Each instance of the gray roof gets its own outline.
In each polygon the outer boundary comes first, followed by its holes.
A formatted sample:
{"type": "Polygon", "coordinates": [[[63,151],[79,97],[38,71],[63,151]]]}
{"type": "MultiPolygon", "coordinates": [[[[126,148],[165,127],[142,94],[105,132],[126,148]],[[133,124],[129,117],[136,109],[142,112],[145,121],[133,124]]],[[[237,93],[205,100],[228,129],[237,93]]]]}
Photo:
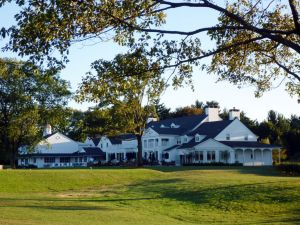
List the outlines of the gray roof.
{"type": "Polygon", "coordinates": [[[78,151],[70,153],[37,153],[23,154],[19,154],[18,156],[19,158],[24,157],[68,157],[85,156],[105,156],[105,154],[100,148],[96,147],[85,147],[83,148],[85,152],[80,152],[78,151]]]}
{"type": "Polygon", "coordinates": [[[223,121],[206,122],[202,124],[201,125],[201,126],[192,132],[187,135],[192,135],[192,136],[196,134],[203,135],[205,135],[212,138],[216,137],[216,136],[230,124],[234,121],[232,120],[221,120],[223,121]]]}
{"type": "Polygon", "coordinates": [[[200,122],[204,120],[207,116],[202,114],[202,115],[185,116],[183,117],[174,118],[158,121],[153,121],[147,124],[147,128],[151,128],[158,133],[161,134],[181,135],[185,134],[189,132],[197,126],[200,122]],[[180,126],[177,128],[171,128],[172,123],[180,126]],[[161,126],[163,125],[164,127],[161,126]]]}
{"type": "Polygon", "coordinates": [[[108,138],[113,145],[117,144],[121,144],[123,142],[121,141],[126,141],[135,140],[136,138],[137,137],[133,134],[129,134],[131,133],[128,134],[124,134],[113,136],[108,137],[108,138]]]}
{"type": "Polygon", "coordinates": [[[92,138],[92,141],[96,147],[98,145],[101,139],[102,138],[92,138]]]}
{"type": "Polygon", "coordinates": [[[182,144],[179,148],[180,149],[192,148],[193,147],[209,139],[210,139],[210,137],[206,137],[201,140],[202,141],[196,142],[194,137],[193,139],[192,139],[187,143],[182,144]]]}
{"type": "Polygon", "coordinates": [[[220,141],[220,143],[224,144],[231,147],[236,148],[240,147],[245,148],[282,148],[279,146],[274,145],[259,143],[260,142],[250,141],[220,141]]]}
{"type": "Polygon", "coordinates": [[[165,152],[170,151],[174,149],[175,149],[181,145],[174,145],[168,148],[163,150],[163,151],[167,151],[165,152]]]}

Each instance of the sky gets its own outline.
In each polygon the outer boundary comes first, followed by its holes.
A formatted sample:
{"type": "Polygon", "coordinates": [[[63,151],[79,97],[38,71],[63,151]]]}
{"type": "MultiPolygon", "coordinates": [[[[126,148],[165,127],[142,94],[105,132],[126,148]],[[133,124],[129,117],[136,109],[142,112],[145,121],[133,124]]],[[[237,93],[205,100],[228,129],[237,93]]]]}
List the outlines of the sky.
{"type": "MultiPolygon", "coordinates": [[[[195,68],[193,75],[195,89],[193,92],[190,87],[186,87],[176,90],[170,88],[165,91],[161,98],[161,103],[172,109],[193,104],[197,100],[204,102],[213,100],[219,102],[221,109],[225,108],[229,109],[234,107],[246,112],[246,115],[253,119],[260,121],[264,120],[267,116],[268,111],[272,109],[288,117],[293,114],[300,116],[300,104],[297,103],[297,98],[289,96],[282,86],[265,93],[261,98],[255,98],[254,94],[255,88],[251,87],[245,87],[239,88],[225,81],[216,83],[218,77],[195,68]]],[[[111,60],[115,55],[126,51],[125,47],[121,47],[111,41],[101,42],[96,44],[86,43],[81,43],[74,45],[70,48],[69,61],[65,69],[61,71],[61,77],[66,80],[70,81],[73,91],[75,91],[82,78],[90,69],[90,64],[97,59],[111,60]]],[[[207,10],[201,14],[196,10],[192,11],[184,9],[179,11],[172,11],[168,14],[167,23],[164,28],[170,29],[191,30],[200,26],[208,26],[214,23],[216,16],[213,12],[207,10]]],[[[14,23],[13,15],[17,12],[17,7],[9,4],[0,9],[0,27],[4,26],[6,27],[14,23]]],[[[71,101],[68,106],[78,109],[85,110],[94,104],[87,103],[79,104],[71,101]]],[[[213,46],[210,40],[201,36],[202,45],[209,47],[213,46]]],[[[18,57],[12,53],[0,51],[0,57],[18,57]]],[[[4,45],[6,40],[0,40],[0,47],[4,45]]]]}

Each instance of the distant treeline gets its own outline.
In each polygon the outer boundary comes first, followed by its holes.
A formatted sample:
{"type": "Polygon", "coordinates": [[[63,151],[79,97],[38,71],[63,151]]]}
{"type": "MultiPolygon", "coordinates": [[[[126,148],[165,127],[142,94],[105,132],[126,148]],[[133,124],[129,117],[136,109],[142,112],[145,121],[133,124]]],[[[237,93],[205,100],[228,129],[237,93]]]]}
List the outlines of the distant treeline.
{"type": "MultiPolygon", "coordinates": [[[[284,117],[283,115],[272,110],[270,110],[267,117],[264,121],[260,122],[253,120],[246,116],[245,112],[241,111],[241,121],[258,136],[260,142],[280,145],[284,148],[286,153],[285,155],[286,159],[292,161],[300,159],[300,116],[293,115],[289,118],[284,117]]],[[[53,131],[59,131],[65,134],[71,138],[78,141],[84,141],[87,136],[92,137],[98,137],[102,135],[110,133],[110,124],[118,121],[111,117],[108,110],[95,107],[85,111],[81,111],[68,108],[61,117],[61,120],[56,124],[52,124],[53,131]]],[[[173,111],[162,103],[157,102],[155,104],[157,115],[151,115],[154,117],[158,117],[160,120],[184,116],[203,114],[206,106],[215,107],[219,107],[219,103],[214,101],[204,103],[196,100],[195,104],[188,106],[177,108],[173,111]]],[[[0,147],[0,164],[8,161],[8,157],[5,156],[4,152],[0,147]]],[[[228,119],[228,115],[229,113],[227,109],[224,109],[220,111],[221,118],[228,119]]]]}

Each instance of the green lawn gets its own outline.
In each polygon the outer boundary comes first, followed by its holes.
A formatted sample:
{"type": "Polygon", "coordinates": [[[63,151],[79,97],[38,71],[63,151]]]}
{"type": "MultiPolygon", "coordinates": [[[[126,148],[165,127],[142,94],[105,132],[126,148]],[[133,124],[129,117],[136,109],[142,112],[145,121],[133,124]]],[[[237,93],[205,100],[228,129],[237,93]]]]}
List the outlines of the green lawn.
{"type": "Polygon", "coordinates": [[[6,170],[0,171],[0,224],[41,225],[53,224],[58,225],[68,224],[72,225],[81,224],[87,225],[92,224],[141,224],[145,225],[154,224],[300,224],[300,177],[285,177],[278,175],[274,169],[269,167],[261,168],[164,168],[159,167],[155,168],[133,169],[92,169],[32,170],[6,170]]]}

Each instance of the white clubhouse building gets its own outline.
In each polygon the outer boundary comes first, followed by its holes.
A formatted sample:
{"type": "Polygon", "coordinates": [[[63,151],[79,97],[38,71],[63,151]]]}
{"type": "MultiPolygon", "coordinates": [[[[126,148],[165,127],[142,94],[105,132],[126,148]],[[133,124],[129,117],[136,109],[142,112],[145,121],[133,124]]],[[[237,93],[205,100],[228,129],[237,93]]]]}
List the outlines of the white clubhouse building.
{"type": "MultiPolygon", "coordinates": [[[[204,115],[200,115],[188,116],[158,121],[153,120],[148,123],[142,138],[143,148],[143,157],[145,161],[155,162],[161,164],[164,162],[179,165],[184,165],[219,162],[231,164],[236,163],[241,163],[246,166],[251,166],[272,165],[272,151],[276,149],[280,151],[280,147],[257,142],[257,136],[240,121],[240,111],[236,109],[229,110],[229,120],[222,120],[219,116],[219,108],[206,108],[204,115]]],[[[58,132],[51,134],[51,127],[48,126],[45,132],[44,140],[37,145],[33,153],[28,154],[25,149],[21,149],[18,159],[18,165],[34,165],[39,168],[48,167],[65,167],[86,166],[90,163],[96,163],[132,161],[136,159],[137,151],[137,141],[134,135],[130,134],[126,134],[115,136],[103,136],[99,138],[87,138],[84,143],[75,141],[58,132]]]]}
{"type": "Polygon", "coordinates": [[[143,151],[144,157],[154,159],[160,162],[162,161],[169,162],[173,161],[177,165],[200,163],[222,162],[231,164],[236,163],[241,163],[246,166],[272,165],[272,150],[277,149],[280,151],[280,147],[276,146],[259,143],[257,140],[257,136],[240,121],[240,111],[235,109],[230,110],[228,120],[222,120],[219,116],[219,108],[206,108],[205,115],[199,115],[183,117],[158,121],[154,121],[149,123],[143,137],[143,151]]]}

